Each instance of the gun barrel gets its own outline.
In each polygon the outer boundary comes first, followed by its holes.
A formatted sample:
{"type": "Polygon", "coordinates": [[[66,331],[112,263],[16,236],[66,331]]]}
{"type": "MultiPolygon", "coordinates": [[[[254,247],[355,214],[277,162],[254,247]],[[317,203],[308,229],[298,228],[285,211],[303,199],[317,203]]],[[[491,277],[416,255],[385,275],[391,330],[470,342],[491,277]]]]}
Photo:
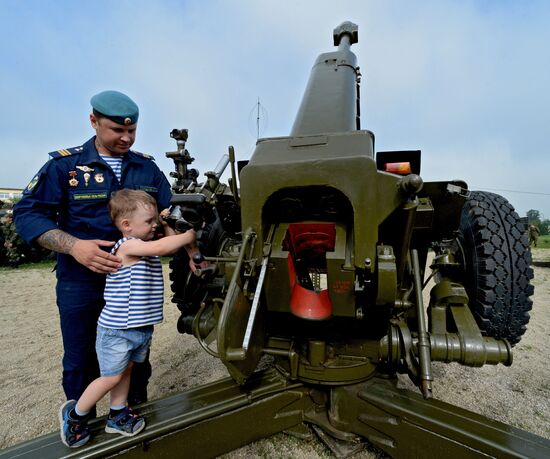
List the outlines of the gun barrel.
{"type": "Polygon", "coordinates": [[[213,170],[214,175],[218,178],[220,178],[223,173],[229,162],[229,155],[225,153],[219,161],[214,171],[213,170]]]}
{"type": "Polygon", "coordinates": [[[321,54],[317,59],[312,69],[308,83],[290,135],[295,136],[311,135],[324,133],[354,131],[360,129],[359,114],[359,69],[356,64],[356,56],[350,49],[351,45],[357,42],[357,26],[349,22],[345,22],[336,28],[334,32],[334,44],[339,47],[337,51],[321,54]]]}

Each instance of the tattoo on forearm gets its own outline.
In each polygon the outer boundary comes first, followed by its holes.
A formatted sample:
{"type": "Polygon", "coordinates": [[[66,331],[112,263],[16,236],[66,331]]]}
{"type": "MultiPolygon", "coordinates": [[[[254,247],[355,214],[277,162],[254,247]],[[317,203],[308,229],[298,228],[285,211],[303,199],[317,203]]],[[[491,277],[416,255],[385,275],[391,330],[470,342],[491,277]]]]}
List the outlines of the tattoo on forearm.
{"type": "Polygon", "coordinates": [[[54,229],[48,231],[44,233],[38,237],[37,242],[42,246],[48,249],[58,252],[62,253],[69,254],[72,248],[78,239],[71,235],[61,230],[54,229]]]}

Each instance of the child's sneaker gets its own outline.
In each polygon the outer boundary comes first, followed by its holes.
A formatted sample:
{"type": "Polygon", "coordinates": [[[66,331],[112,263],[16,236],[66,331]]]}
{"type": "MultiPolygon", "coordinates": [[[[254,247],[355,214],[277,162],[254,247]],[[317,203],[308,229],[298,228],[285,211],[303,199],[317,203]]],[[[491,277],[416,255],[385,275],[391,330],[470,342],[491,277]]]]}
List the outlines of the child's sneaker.
{"type": "Polygon", "coordinates": [[[60,434],[62,442],[67,446],[74,448],[82,446],[88,442],[90,438],[90,434],[88,429],[86,420],[76,420],[70,417],[69,413],[75,407],[77,402],[74,400],[69,400],[61,406],[59,411],[60,429],[60,434]]]}
{"type": "Polygon", "coordinates": [[[132,412],[132,410],[128,407],[114,417],[108,416],[105,432],[110,433],[117,433],[126,436],[134,436],[143,430],[145,426],[145,422],[144,418],[132,412]]]}

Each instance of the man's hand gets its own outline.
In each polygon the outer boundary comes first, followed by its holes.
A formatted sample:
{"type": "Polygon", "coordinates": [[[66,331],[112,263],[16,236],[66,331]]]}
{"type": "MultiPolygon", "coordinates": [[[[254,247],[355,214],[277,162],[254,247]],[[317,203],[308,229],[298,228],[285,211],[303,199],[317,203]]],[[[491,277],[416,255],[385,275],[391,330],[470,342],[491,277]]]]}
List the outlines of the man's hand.
{"type": "Polygon", "coordinates": [[[69,253],[71,255],[81,264],[85,266],[92,271],[98,273],[105,273],[116,272],[121,266],[121,258],[104,251],[100,247],[110,247],[114,245],[114,242],[95,239],[96,240],[77,240],[72,247],[69,253]]]}
{"type": "Polygon", "coordinates": [[[110,254],[100,249],[100,247],[112,247],[115,243],[111,241],[97,240],[81,240],[59,229],[54,229],[45,232],[37,238],[37,242],[42,246],[56,252],[72,255],[78,262],[94,272],[101,273],[116,272],[121,266],[122,259],[110,254]]]}

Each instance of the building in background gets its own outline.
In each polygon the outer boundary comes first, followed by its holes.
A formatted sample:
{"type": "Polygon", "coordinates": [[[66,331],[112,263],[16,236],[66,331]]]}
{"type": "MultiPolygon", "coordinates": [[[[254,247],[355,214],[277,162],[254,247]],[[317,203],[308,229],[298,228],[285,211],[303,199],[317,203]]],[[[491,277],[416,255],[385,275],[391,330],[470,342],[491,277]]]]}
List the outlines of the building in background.
{"type": "Polygon", "coordinates": [[[12,203],[17,200],[19,200],[22,196],[23,189],[9,188],[0,188],[0,201],[2,201],[6,203],[11,201],[12,203]]]}

